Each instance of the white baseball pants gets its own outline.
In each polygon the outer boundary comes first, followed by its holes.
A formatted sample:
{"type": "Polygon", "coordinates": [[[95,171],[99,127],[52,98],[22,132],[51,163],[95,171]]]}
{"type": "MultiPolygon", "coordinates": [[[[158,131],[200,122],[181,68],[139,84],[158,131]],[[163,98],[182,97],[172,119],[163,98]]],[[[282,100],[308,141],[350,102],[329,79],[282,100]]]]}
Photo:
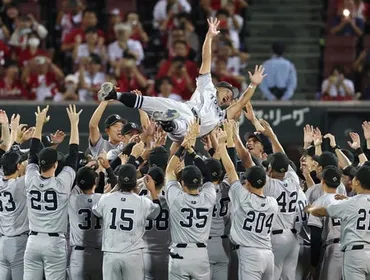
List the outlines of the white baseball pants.
{"type": "Polygon", "coordinates": [[[344,259],[343,276],[343,280],[370,280],[370,248],[368,247],[361,250],[349,250],[344,252],[344,259]]]}
{"type": "Polygon", "coordinates": [[[320,274],[319,280],[328,280],[326,279],[335,280],[341,280],[342,278],[343,262],[343,252],[341,252],[340,245],[339,243],[329,244],[325,249],[324,254],[321,265],[320,274]]]}
{"type": "Polygon", "coordinates": [[[240,246],[237,250],[239,261],[239,280],[272,280],[274,273],[274,255],[272,251],[267,249],[262,249],[247,247],[240,246]]]}
{"type": "Polygon", "coordinates": [[[153,280],[160,279],[167,280],[168,278],[168,265],[169,256],[167,250],[163,253],[157,253],[144,251],[144,260],[145,276],[145,280],[153,280]]]}
{"type": "Polygon", "coordinates": [[[69,271],[69,276],[71,280],[83,280],[87,279],[92,280],[98,280],[102,279],[103,252],[99,249],[91,248],[87,247],[83,250],[77,250],[73,246],[70,258],[69,271]]]}
{"type": "Polygon", "coordinates": [[[228,275],[229,260],[230,250],[230,242],[228,238],[215,237],[211,237],[208,241],[207,246],[209,258],[211,273],[211,280],[222,280],[227,279],[228,275]]]}

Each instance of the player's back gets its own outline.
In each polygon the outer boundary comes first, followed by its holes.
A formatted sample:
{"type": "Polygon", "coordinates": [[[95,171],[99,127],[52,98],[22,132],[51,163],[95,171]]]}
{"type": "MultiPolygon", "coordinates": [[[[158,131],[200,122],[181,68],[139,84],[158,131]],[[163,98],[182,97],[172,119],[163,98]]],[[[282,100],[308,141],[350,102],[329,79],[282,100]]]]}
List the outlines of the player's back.
{"type": "MultiPolygon", "coordinates": [[[[313,204],[317,199],[323,195],[324,195],[324,191],[321,183],[318,183],[318,184],[311,186],[306,192],[306,196],[309,204],[313,204]]],[[[336,188],[336,193],[344,195],[348,195],[347,194],[345,187],[343,183],[339,183],[341,184],[336,188]]]]}
{"type": "Polygon", "coordinates": [[[70,197],[68,211],[69,215],[70,235],[70,246],[76,246],[96,248],[101,248],[102,238],[102,228],[101,219],[97,218],[92,212],[92,207],[98,202],[102,195],[103,194],[83,194],[72,191],[73,192],[70,197]]]}
{"type": "Polygon", "coordinates": [[[300,242],[300,244],[305,244],[303,243],[309,244],[310,240],[310,232],[307,222],[308,224],[308,215],[304,210],[304,209],[308,204],[306,196],[302,189],[299,189],[298,196],[296,211],[296,219],[294,228],[296,229],[298,234],[298,238],[300,242]]]}
{"type": "Polygon", "coordinates": [[[229,233],[231,224],[230,219],[230,199],[228,194],[230,186],[225,180],[219,184],[215,185],[216,195],[216,203],[214,206],[212,214],[212,221],[211,225],[210,236],[214,237],[218,237],[230,234],[229,233]]]}
{"type": "Polygon", "coordinates": [[[127,252],[139,249],[144,247],[143,237],[145,230],[146,219],[152,214],[154,219],[158,214],[160,210],[158,204],[154,209],[153,204],[148,198],[133,193],[117,191],[109,194],[104,194],[99,201],[93,208],[93,212],[101,213],[103,222],[102,250],[108,252],[127,252]],[[152,211],[157,209],[158,211],[152,211]]]}
{"type": "Polygon", "coordinates": [[[216,198],[216,193],[213,184],[209,182],[205,183],[201,192],[197,195],[188,194],[182,190],[180,184],[176,181],[169,181],[166,186],[166,190],[165,190],[167,202],[170,210],[170,217],[171,237],[173,243],[206,243],[209,237],[212,217],[212,211],[216,198]]]}
{"type": "Polygon", "coordinates": [[[19,235],[28,231],[29,227],[27,207],[27,197],[25,183],[25,177],[21,177],[19,178],[6,180],[2,179],[0,183],[0,234],[7,236],[14,236],[19,235]]]}
{"type": "Polygon", "coordinates": [[[242,186],[240,182],[238,180],[232,184],[230,194],[231,202],[233,205],[233,210],[231,214],[231,218],[232,222],[230,234],[233,243],[246,247],[250,247],[266,249],[271,249],[271,243],[270,234],[272,229],[272,225],[278,210],[277,202],[273,197],[263,196],[259,196],[250,192],[242,186]]]}
{"type": "Polygon", "coordinates": [[[160,202],[161,206],[161,212],[158,218],[154,219],[146,219],[145,233],[143,237],[146,244],[146,250],[150,252],[158,253],[162,253],[164,249],[168,249],[171,241],[171,237],[169,223],[169,209],[165,198],[163,195],[159,195],[158,198],[160,202]]]}
{"type": "Polygon", "coordinates": [[[334,205],[329,206],[327,210],[330,216],[341,219],[342,234],[341,235],[341,246],[343,249],[350,245],[366,244],[370,244],[370,195],[368,194],[357,194],[357,195],[346,200],[341,201],[334,205]],[[333,208],[336,211],[332,211],[333,208]]]}
{"type": "Polygon", "coordinates": [[[293,229],[296,217],[296,209],[298,197],[298,192],[300,188],[298,181],[289,176],[287,176],[284,180],[280,180],[271,178],[268,179],[264,188],[264,194],[275,198],[278,204],[279,211],[274,221],[273,226],[273,230],[289,229],[293,229]]]}

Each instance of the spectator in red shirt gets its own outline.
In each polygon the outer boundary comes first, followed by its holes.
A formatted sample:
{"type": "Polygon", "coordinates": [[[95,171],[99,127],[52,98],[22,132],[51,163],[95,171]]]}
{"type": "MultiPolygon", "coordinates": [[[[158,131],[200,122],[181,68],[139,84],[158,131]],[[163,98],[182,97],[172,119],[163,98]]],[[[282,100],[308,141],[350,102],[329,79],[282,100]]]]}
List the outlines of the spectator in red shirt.
{"type": "Polygon", "coordinates": [[[117,8],[113,9],[109,12],[108,27],[106,34],[107,42],[107,44],[109,44],[115,41],[116,37],[116,34],[114,28],[116,24],[122,23],[122,16],[120,10],[117,8]]]}
{"type": "Polygon", "coordinates": [[[39,48],[40,43],[40,39],[38,38],[37,34],[33,33],[29,35],[28,40],[28,48],[24,50],[21,50],[19,56],[18,65],[21,67],[25,66],[28,62],[30,60],[37,56],[48,56],[47,52],[39,48]]]}
{"type": "MultiPolygon", "coordinates": [[[[198,68],[196,64],[192,61],[188,59],[189,52],[190,52],[188,47],[186,41],[180,40],[176,40],[178,41],[174,41],[172,47],[173,53],[172,57],[179,57],[183,58],[185,61],[184,67],[185,66],[187,72],[193,80],[197,77],[198,73],[198,68]]],[[[157,77],[158,78],[160,78],[168,75],[172,62],[172,58],[171,58],[162,63],[158,72],[157,77]]]]}
{"type": "MultiPolygon", "coordinates": [[[[96,12],[90,9],[85,9],[87,10],[84,10],[82,19],[81,26],[80,28],[76,28],[66,35],[62,44],[61,49],[63,52],[72,51],[75,45],[77,36],[81,36],[82,40],[82,42],[85,42],[85,30],[89,27],[96,27],[97,25],[97,17],[96,12]]],[[[97,31],[99,36],[100,37],[104,38],[104,33],[100,30],[97,31]]]]}
{"type": "Polygon", "coordinates": [[[11,54],[10,49],[4,42],[0,40],[0,65],[4,65],[5,61],[10,59],[11,54]]]}
{"type": "Polygon", "coordinates": [[[238,80],[237,77],[229,73],[227,69],[227,61],[222,59],[218,59],[215,63],[214,74],[218,81],[224,81],[229,83],[240,90],[241,89],[241,85],[238,80]]]}
{"type": "Polygon", "coordinates": [[[26,90],[23,87],[19,79],[19,70],[17,64],[13,61],[9,61],[5,66],[5,76],[1,79],[0,80],[0,99],[5,100],[11,100],[28,99],[28,95],[26,90]]]}
{"type": "Polygon", "coordinates": [[[132,55],[127,55],[125,58],[121,58],[116,65],[115,74],[117,80],[117,84],[121,92],[129,92],[136,89],[140,90],[144,93],[148,85],[148,81],[144,75],[140,72],[136,65],[136,57],[132,55]]]}
{"type": "Polygon", "coordinates": [[[24,69],[22,75],[22,79],[25,85],[30,91],[30,95],[31,99],[35,99],[38,101],[52,100],[54,97],[54,95],[58,93],[58,84],[63,81],[64,75],[61,69],[53,63],[50,58],[43,56],[38,56],[28,62],[24,69]],[[32,71],[31,69],[36,69],[32,71]]]}
{"type": "Polygon", "coordinates": [[[138,15],[136,12],[128,12],[126,15],[125,19],[125,23],[131,26],[132,28],[132,32],[130,38],[134,40],[140,41],[145,47],[149,41],[149,39],[148,35],[143,28],[138,15]]]}
{"type": "Polygon", "coordinates": [[[166,76],[170,77],[172,79],[173,87],[173,92],[180,95],[184,100],[189,100],[195,88],[194,81],[195,83],[195,77],[190,74],[186,65],[186,61],[184,57],[180,56],[176,56],[176,57],[169,61],[169,66],[167,71],[163,71],[161,66],[162,72],[157,74],[157,79],[166,76]]]}

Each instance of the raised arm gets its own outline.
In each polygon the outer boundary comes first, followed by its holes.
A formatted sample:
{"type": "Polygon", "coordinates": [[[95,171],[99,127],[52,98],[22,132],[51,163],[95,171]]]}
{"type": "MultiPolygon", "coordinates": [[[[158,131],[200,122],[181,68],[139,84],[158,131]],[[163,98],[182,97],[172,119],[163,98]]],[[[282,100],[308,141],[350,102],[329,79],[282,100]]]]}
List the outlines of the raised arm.
{"type": "Polygon", "coordinates": [[[106,108],[108,104],[108,101],[102,101],[94,112],[90,120],[89,125],[89,140],[92,146],[95,146],[101,136],[99,128],[99,123],[106,108]]]}
{"type": "Polygon", "coordinates": [[[69,153],[66,159],[65,164],[66,166],[70,166],[71,167],[75,170],[77,169],[78,151],[79,139],[79,131],[78,127],[79,121],[79,117],[82,111],[81,109],[78,113],[76,110],[76,105],[72,105],[70,104],[68,108],[66,109],[70,121],[71,129],[70,139],[69,146],[69,153]]]}
{"type": "Polygon", "coordinates": [[[219,142],[220,140],[219,148],[219,152],[221,157],[222,163],[224,167],[230,183],[232,183],[238,180],[238,176],[232,161],[231,160],[228,154],[226,145],[227,139],[227,133],[224,131],[220,129],[219,135],[219,142]]]}
{"type": "Polygon", "coordinates": [[[11,138],[9,130],[9,121],[5,111],[4,110],[0,110],[0,115],[1,133],[2,137],[1,138],[2,141],[0,145],[0,149],[2,150],[1,154],[5,153],[8,149],[9,145],[11,141],[11,138]]]}
{"type": "Polygon", "coordinates": [[[329,139],[329,143],[332,149],[334,149],[334,151],[338,159],[338,167],[340,168],[344,168],[351,165],[352,163],[336,144],[335,136],[329,133],[323,137],[329,139]]]}
{"type": "Polygon", "coordinates": [[[209,28],[202,48],[202,63],[199,72],[200,75],[207,74],[211,72],[212,54],[212,41],[214,37],[218,35],[221,32],[217,30],[220,23],[220,21],[216,18],[211,18],[207,20],[209,28]]]}
{"type": "Polygon", "coordinates": [[[267,121],[261,119],[260,122],[265,131],[261,132],[267,137],[268,137],[272,145],[273,151],[275,153],[280,152],[285,153],[285,152],[276,135],[270,125],[267,121]]]}
{"type": "Polygon", "coordinates": [[[254,73],[252,76],[251,72],[248,72],[251,83],[249,85],[247,89],[242,95],[237,102],[227,108],[227,118],[230,119],[234,119],[238,115],[251,99],[255,91],[257,86],[263,81],[263,78],[267,75],[265,74],[264,73],[264,68],[262,65],[258,66],[256,64],[254,73]]]}

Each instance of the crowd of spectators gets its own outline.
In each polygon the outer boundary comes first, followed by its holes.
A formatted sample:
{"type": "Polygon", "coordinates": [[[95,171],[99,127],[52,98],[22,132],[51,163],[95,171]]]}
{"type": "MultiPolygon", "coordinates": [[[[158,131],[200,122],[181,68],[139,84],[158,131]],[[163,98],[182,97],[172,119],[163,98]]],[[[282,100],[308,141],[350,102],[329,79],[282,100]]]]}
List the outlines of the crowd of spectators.
{"type": "Polygon", "coordinates": [[[0,100],[17,100],[21,99],[43,101],[47,100],[61,101],[66,100],[83,101],[93,101],[97,99],[97,92],[103,82],[108,81],[114,82],[121,91],[141,90],[145,95],[162,96],[179,100],[188,100],[194,90],[202,44],[204,34],[195,27],[194,14],[198,12],[198,7],[202,12],[202,16],[198,17],[202,25],[208,16],[215,16],[221,20],[220,29],[222,33],[213,44],[214,52],[213,70],[215,79],[227,81],[242,90],[247,86],[244,72],[249,56],[245,49],[243,38],[240,34],[244,25],[244,11],[249,4],[244,0],[201,0],[195,12],[187,0],[158,0],[153,9],[153,19],[150,35],[136,12],[122,10],[118,7],[110,10],[106,19],[99,17],[97,11],[90,8],[93,1],[73,0],[61,0],[54,30],[48,30],[43,24],[42,19],[36,19],[34,15],[22,13],[16,0],[3,0],[0,10],[0,60],[3,70],[0,82],[0,100]],[[165,55],[156,57],[154,64],[148,65],[146,61],[146,54],[151,51],[150,47],[153,41],[158,41],[165,55]],[[56,42],[62,42],[55,46],[53,52],[46,48],[46,39],[58,35],[56,42]],[[59,54],[64,59],[57,59],[55,53],[59,54]],[[146,71],[151,67],[155,68],[155,72],[146,71]]]}

